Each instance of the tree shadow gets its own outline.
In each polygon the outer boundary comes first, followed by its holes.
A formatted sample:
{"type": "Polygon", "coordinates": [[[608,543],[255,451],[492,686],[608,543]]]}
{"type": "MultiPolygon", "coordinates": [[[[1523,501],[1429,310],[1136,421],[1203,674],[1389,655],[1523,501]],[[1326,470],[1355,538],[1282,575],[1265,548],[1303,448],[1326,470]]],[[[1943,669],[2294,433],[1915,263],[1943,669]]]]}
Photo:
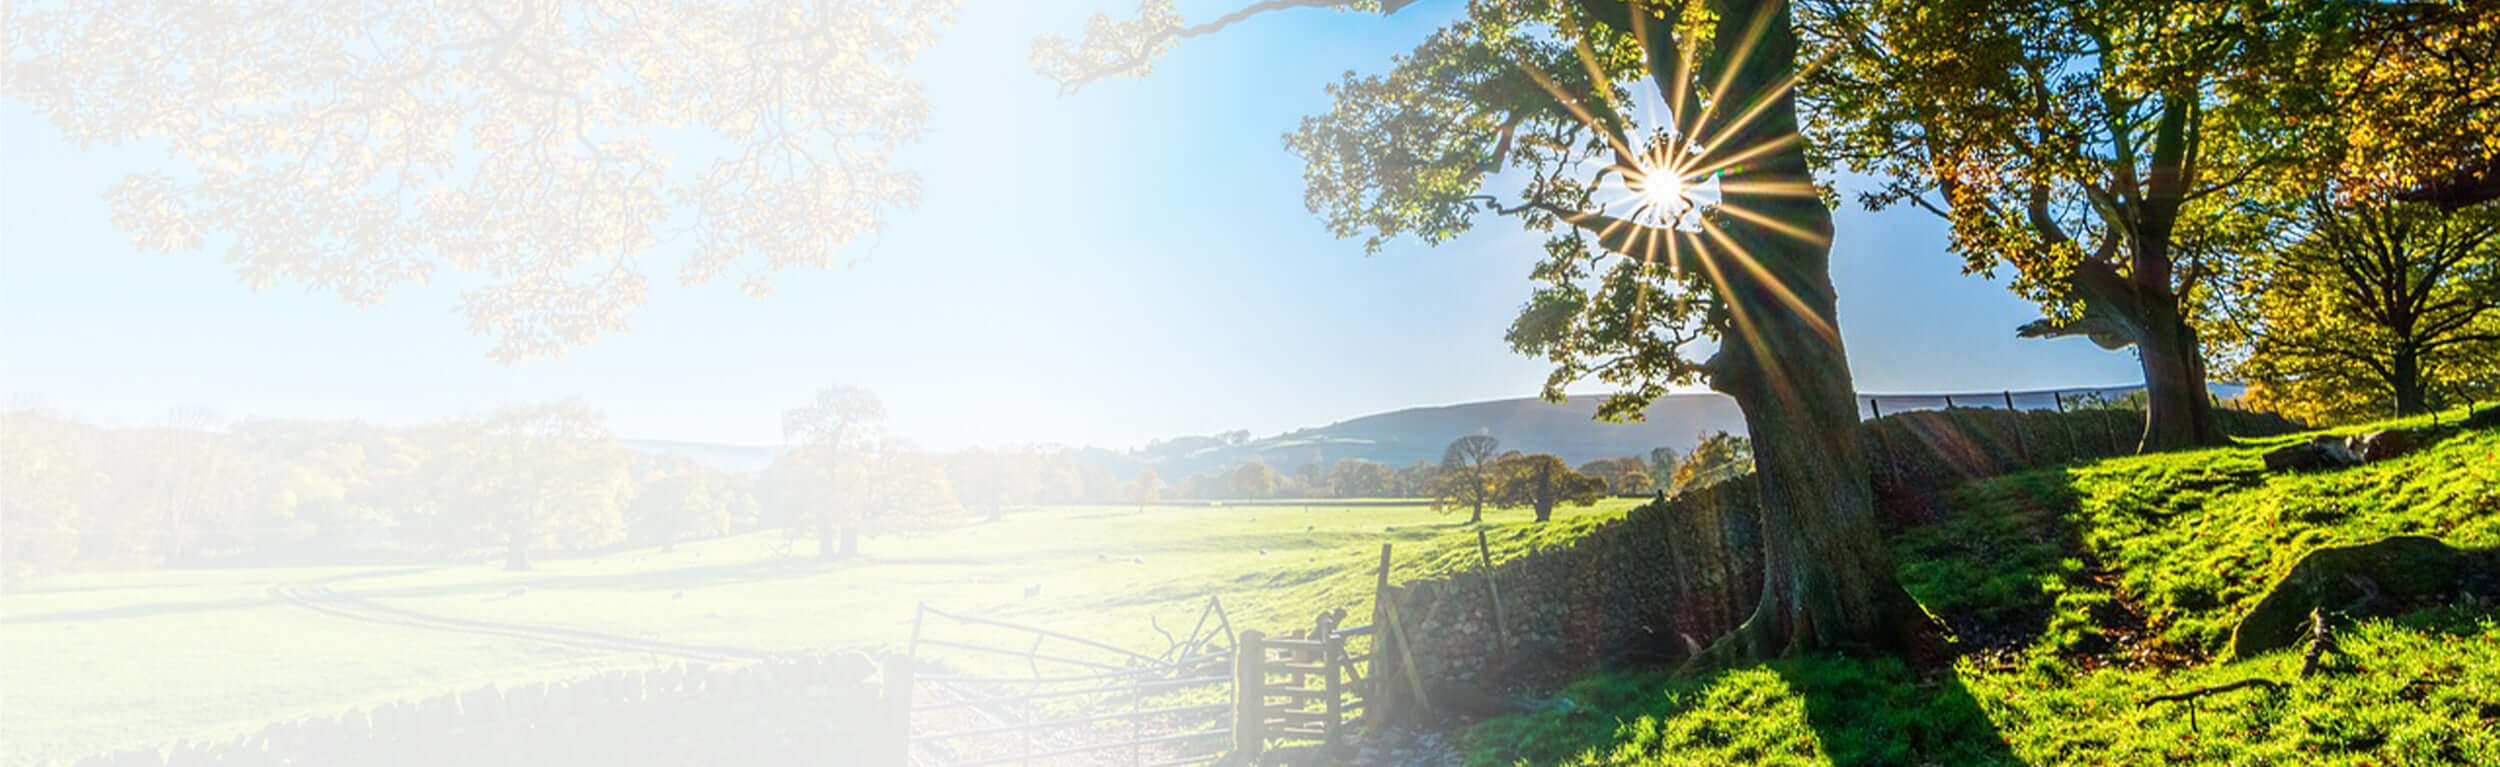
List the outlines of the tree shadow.
{"type": "Polygon", "coordinates": [[[1656,765],[1827,762],[1836,765],[2022,765],[1983,707],[1953,670],[1916,671],[1897,660],[1815,655],[1716,672],[1685,674],[1661,670],[1620,672],[1585,679],[1562,692],[1570,705],[1488,721],[1468,731],[1467,742],[1473,762],[1585,765],[1656,765]]]}

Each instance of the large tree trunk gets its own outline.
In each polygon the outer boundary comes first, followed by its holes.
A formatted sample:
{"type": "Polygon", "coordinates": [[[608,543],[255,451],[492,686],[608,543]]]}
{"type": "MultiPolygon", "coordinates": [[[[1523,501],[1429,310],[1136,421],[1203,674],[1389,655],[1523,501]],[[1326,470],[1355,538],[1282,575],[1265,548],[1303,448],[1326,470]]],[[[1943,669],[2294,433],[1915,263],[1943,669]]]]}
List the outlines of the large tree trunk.
{"type": "Polygon", "coordinates": [[[2394,350],[2389,370],[2389,382],[2394,400],[2395,415],[2402,416],[2428,412],[2431,406],[2424,382],[2419,350],[2413,347],[2401,345],[2394,350]]]}
{"type": "Polygon", "coordinates": [[[857,558],[859,549],[858,542],[859,534],[857,524],[843,525],[839,557],[845,559],[857,558]]]}
{"type": "Polygon", "coordinates": [[[1535,515],[1535,521],[1540,523],[1550,521],[1555,504],[1548,502],[1539,502],[1534,505],[1535,515]]]}
{"type": "Polygon", "coordinates": [[[1734,398],[1746,417],[1760,485],[1765,577],[1759,602],[1745,623],[1694,660],[1703,666],[1813,650],[1907,650],[1932,638],[1932,626],[1900,584],[1877,524],[1858,424],[1854,388],[1838,327],[1828,261],[1832,217],[1817,198],[1779,190],[1807,189],[1813,180],[1798,132],[1796,105],[1785,86],[1794,73],[1797,44],[1786,0],[1731,2],[1717,25],[1716,50],[1739,51],[1758,18],[1761,37],[1730,74],[1726,94],[1779,94],[1758,116],[1730,130],[1725,153],[1780,146],[1726,172],[1724,204],[1755,215],[1726,217],[1720,222],[1754,268],[1722,268],[1716,276],[1735,319],[1709,366],[1711,387],[1734,398]]]}
{"type": "Polygon", "coordinates": [[[2149,453],[2222,444],[2227,441],[2215,418],[2198,336],[2174,310],[2164,309],[2176,303],[2154,302],[2147,322],[2145,337],[2138,341],[2137,350],[2146,385],[2147,403],[2145,426],[2138,445],[2139,452],[2149,453]]]}

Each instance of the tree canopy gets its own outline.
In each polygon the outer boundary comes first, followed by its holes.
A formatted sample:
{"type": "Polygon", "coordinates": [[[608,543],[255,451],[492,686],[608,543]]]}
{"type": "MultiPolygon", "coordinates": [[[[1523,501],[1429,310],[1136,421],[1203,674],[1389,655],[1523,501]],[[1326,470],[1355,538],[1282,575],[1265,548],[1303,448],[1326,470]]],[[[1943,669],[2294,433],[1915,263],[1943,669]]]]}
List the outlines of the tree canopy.
{"type": "Polygon", "coordinates": [[[2257,243],[2256,266],[2240,279],[2236,315],[2226,328],[2238,347],[2231,370],[2250,383],[2252,399],[2260,406],[2313,422],[2349,421],[2374,416],[2417,414],[2449,400],[2491,396],[2500,373],[2500,208],[2487,204],[2446,213],[2424,203],[2358,202],[2343,205],[2324,192],[2312,195],[2288,212],[2278,234],[2257,243]]]}
{"type": "Polygon", "coordinates": [[[689,286],[727,277],[761,297],[778,269],[836,264],[842,247],[877,231],[883,219],[914,202],[919,181],[893,157],[918,136],[929,111],[907,68],[951,15],[955,0],[854,0],[837,4],[704,2],[645,7],[599,4],[429,4],[344,0],[262,7],[68,0],[11,8],[5,31],[9,56],[0,92],[30,107],[75,143],[164,146],[165,164],[122,180],[108,194],[116,222],[142,247],[161,250],[217,249],[254,288],[294,281],[358,305],[378,303],[397,287],[454,278],[469,327],[495,337],[492,356],[506,361],[558,352],[625,327],[655,271],[689,286]]]}
{"type": "Polygon", "coordinates": [[[1503,455],[1496,463],[1494,501],[1498,506],[1531,508],[1538,522],[1550,521],[1554,508],[1562,504],[1591,505],[1605,496],[1609,488],[1605,479],[1573,470],[1560,458],[1551,454],[1526,455],[1514,451],[1503,455]]]}

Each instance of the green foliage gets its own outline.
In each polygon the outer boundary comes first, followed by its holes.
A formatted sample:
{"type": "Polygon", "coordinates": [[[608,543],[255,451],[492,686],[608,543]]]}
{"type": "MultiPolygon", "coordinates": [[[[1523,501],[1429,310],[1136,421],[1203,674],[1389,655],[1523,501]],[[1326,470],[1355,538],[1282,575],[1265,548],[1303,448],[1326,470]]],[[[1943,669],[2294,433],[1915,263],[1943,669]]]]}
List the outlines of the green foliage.
{"type": "Polygon", "coordinates": [[[1327,486],[1336,497],[1346,498],[1388,497],[1400,491],[1397,474],[1385,464],[1361,459],[1347,458],[1339,460],[1329,472],[1326,478],[1327,486]]]}
{"type": "Polygon", "coordinates": [[[1492,503],[1499,486],[1495,465],[1498,459],[1499,440],[1491,436],[1479,434],[1457,438],[1447,447],[1438,470],[1431,478],[1436,507],[1447,510],[1464,507],[1471,510],[1472,518],[1481,518],[1483,507],[1492,503]]]}
{"type": "Polygon", "coordinates": [[[1230,497],[1247,499],[1264,498],[1274,495],[1277,491],[1280,483],[1280,476],[1263,462],[1251,461],[1236,468],[1226,475],[1226,484],[1231,493],[1230,497]]]}
{"type": "Polygon", "coordinates": [[[2500,204],[2444,213],[2426,205],[2374,202],[2339,205],[2319,194],[2284,216],[2292,219],[2236,289],[2246,307],[2224,337],[2238,343],[2232,372],[2250,384],[2252,398],[2262,407],[2315,423],[2333,423],[2423,412],[2440,401],[2471,401],[2500,394],[2500,204]]]}
{"type": "Polygon", "coordinates": [[[1532,508],[1540,521],[1548,519],[1556,506],[1567,503],[1587,506],[1604,497],[1608,488],[1604,479],[1574,471],[1558,457],[1550,454],[1524,455],[1514,451],[1498,458],[1493,467],[1494,490],[1491,497],[1495,506],[1532,508]]]}
{"type": "Polygon", "coordinates": [[[1749,438],[1721,431],[1703,435],[1700,441],[1678,467],[1673,478],[1673,487],[1680,491],[1687,488],[1700,488],[1752,473],[1754,469],[1752,448],[1749,438]]]}

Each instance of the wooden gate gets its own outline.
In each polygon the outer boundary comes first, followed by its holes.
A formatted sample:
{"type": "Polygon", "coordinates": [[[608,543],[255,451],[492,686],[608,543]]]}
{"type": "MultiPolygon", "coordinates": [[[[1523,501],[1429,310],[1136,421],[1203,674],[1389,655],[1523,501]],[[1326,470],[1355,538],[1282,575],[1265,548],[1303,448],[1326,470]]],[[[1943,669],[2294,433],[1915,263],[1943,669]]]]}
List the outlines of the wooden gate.
{"type": "Polygon", "coordinates": [[[928,767],[1064,763],[1105,764],[1104,752],[1127,751],[1127,763],[1139,767],[1173,767],[1211,763],[1225,756],[1233,740],[1227,714],[1231,710],[1236,638],[1218,600],[1211,598],[1186,636],[1166,635],[1171,647],[1152,656],[1059,632],[920,606],[915,618],[904,682],[905,742],[911,763],[928,767]]]}
{"type": "Polygon", "coordinates": [[[1350,651],[1349,641],[1368,647],[1373,627],[1365,626],[1340,629],[1328,628],[1303,637],[1269,638],[1256,631],[1241,632],[1238,654],[1234,729],[1244,735],[1236,740],[1241,748],[1255,755],[1269,739],[1310,739],[1332,748],[1343,742],[1356,715],[1365,708],[1366,670],[1374,653],[1350,651]]]}

